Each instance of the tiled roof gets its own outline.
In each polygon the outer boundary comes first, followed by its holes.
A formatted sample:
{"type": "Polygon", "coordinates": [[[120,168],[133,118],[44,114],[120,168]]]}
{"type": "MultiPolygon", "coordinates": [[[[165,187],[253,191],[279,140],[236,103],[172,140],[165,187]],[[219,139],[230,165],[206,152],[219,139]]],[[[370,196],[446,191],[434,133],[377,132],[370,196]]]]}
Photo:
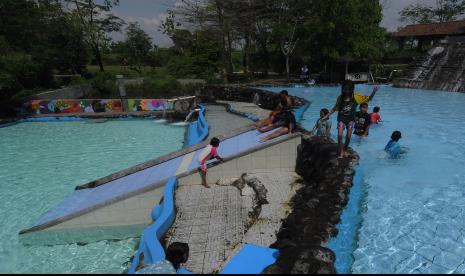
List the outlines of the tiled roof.
{"type": "Polygon", "coordinates": [[[445,22],[437,23],[421,24],[409,25],[394,33],[393,34],[394,37],[414,37],[425,36],[458,35],[465,34],[465,19],[460,21],[445,22]]]}

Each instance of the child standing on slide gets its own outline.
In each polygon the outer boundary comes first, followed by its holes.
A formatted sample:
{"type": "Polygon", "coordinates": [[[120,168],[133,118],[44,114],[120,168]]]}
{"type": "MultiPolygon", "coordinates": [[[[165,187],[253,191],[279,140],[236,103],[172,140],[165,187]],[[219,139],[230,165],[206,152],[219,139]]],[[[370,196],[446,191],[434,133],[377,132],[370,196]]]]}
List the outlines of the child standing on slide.
{"type": "Polygon", "coordinates": [[[200,169],[202,179],[202,183],[206,188],[210,188],[210,187],[207,182],[207,162],[210,160],[214,159],[218,159],[219,161],[223,161],[223,158],[220,157],[217,150],[220,144],[220,140],[216,137],[211,140],[210,145],[207,146],[201,153],[199,157],[200,169]]]}

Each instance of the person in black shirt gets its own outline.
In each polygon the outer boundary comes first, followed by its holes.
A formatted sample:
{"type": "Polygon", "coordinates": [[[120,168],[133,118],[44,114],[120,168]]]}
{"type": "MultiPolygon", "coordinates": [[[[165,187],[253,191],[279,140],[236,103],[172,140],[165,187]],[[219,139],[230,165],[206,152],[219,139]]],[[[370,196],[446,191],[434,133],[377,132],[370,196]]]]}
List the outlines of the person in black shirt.
{"type": "Polygon", "coordinates": [[[371,117],[369,113],[368,112],[368,103],[364,103],[360,105],[360,111],[356,113],[355,118],[355,127],[354,134],[361,137],[365,137],[369,135],[369,130],[371,123],[371,117]]]}

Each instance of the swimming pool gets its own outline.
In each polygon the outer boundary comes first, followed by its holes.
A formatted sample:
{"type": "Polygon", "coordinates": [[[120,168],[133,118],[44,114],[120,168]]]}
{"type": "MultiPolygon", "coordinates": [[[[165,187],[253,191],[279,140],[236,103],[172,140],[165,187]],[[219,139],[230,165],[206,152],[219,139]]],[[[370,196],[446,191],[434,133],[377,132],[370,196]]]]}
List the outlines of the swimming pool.
{"type": "Polygon", "coordinates": [[[22,123],[0,129],[0,226],[0,273],[123,273],[129,266],[129,259],[134,253],[138,244],[138,239],[131,239],[120,241],[106,241],[85,245],[72,245],[47,247],[25,247],[19,242],[18,232],[32,225],[44,213],[61,201],[67,195],[73,192],[76,186],[158,157],[182,148],[184,143],[186,126],[176,126],[151,120],[134,120],[127,120],[58,122],[34,122],[22,123]]]}
{"type": "MultiPolygon", "coordinates": [[[[420,90],[398,89],[390,87],[382,87],[379,93],[370,105],[370,110],[377,105],[381,106],[381,116],[385,121],[382,125],[373,127],[367,140],[353,139],[352,146],[361,155],[362,185],[360,194],[364,195],[363,201],[360,207],[360,223],[350,258],[339,265],[338,269],[355,273],[465,273],[465,107],[465,94],[420,90]],[[408,153],[398,160],[388,159],[383,149],[393,131],[400,130],[403,134],[402,145],[408,149],[408,153]]],[[[340,92],[340,88],[295,88],[287,90],[293,94],[312,101],[312,105],[305,114],[302,124],[307,129],[313,128],[321,108],[331,108],[340,92]]],[[[371,93],[371,87],[360,86],[357,90],[367,95],[371,93]]],[[[334,114],[332,134],[336,135],[334,114]]],[[[279,91],[283,88],[278,87],[270,90],[279,91]]]]}

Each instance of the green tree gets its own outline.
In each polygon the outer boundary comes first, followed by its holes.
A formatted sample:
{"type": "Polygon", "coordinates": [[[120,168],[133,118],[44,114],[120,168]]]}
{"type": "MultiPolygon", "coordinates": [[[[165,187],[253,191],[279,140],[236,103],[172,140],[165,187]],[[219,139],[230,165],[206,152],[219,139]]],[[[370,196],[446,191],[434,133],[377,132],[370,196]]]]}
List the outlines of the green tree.
{"type": "Polygon", "coordinates": [[[331,1],[321,0],[313,0],[307,11],[310,13],[306,18],[305,26],[306,38],[305,46],[308,52],[312,53],[313,58],[326,61],[346,60],[347,64],[350,60],[359,60],[372,61],[381,58],[383,54],[385,38],[385,30],[379,26],[382,19],[382,8],[378,0],[335,0],[331,1]]]}
{"type": "Polygon", "coordinates": [[[292,62],[303,58],[303,55],[310,56],[312,60],[337,61],[342,59],[349,60],[363,60],[370,61],[383,56],[385,30],[379,26],[382,19],[382,9],[378,0],[224,0],[183,0],[182,4],[169,14],[168,18],[163,27],[173,40],[176,47],[181,53],[192,44],[192,37],[188,35],[186,29],[194,29],[209,33],[211,37],[215,42],[220,59],[219,67],[225,77],[230,76],[237,62],[233,65],[232,53],[242,53],[244,72],[254,71],[258,68],[262,69],[267,73],[271,60],[279,67],[283,67],[286,74],[289,78],[292,68],[292,62]],[[297,52],[301,56],[294,57],[297,52]]]}
{"type": "Polygon", "coordinates": [[[458,19],[462,17],[465,13],[465,0],[437,0],[434,5],[421,4],[419,3],[410,5],[403,9],[400,13],[402,21],[412,23],[421,23],[444,22],[453,21],[458,19]]]}
{"type": "Polygon", "coordinates": [[[124,21],[111,13],[112,7],[119,5],[119,0],[104,0],[100,1],[94,0],[66,0],[66,2],[70,3],[72,10],[72,15],[74,16],[77,26],[83,34],[84,40],[93,53],[96,61],[100,68],[100,71],[104,72],[104,67],[102,59],[102,45],[108,42],[108,34],[112,32],[119,32],[124,24],[124,21]]]}
{"type": "Polygon", "coordinates": [[[82,74],[85,72],[88,59],[87,47],[84,41],[84,35],[75,23],[74,18],[67,13],[63,8],[60,1],[43,1],[39,6],[46,20],[46,33],[47,39],[37,45],[43,46],[41,52],[48,52],[48,55],[40,55],[47,58],[43,61],[50,64],[53,68],[59,72],[78,74],[82,74]]]}
{"type": "Polygon", "coordinates": [[[234,42],[233,17],[239,15],[234,8],[236,4],[236,0],[182,0],[182,5],[178,5],[177,9],[173,12],[180,18],[181,21],[174,24],[167,24],[171,27],[179,28],[181,23],[191,26],[200,31],[208,32],[211,36],[211,38],[216,40],[215,44],[219,45],[219,50],[221,58],[221,69],[224,80],[227,82],[230,75],[232,75],[234,70],[233,65],[232,53],[234,49],[234,42]]]}
{"type": "Polygon", "coordinates": [[[212,35],[208,32],[202,31],[197,31],[192,34],[190,33],[185,33],[185,38],[190,41],[189,47],[186,47],[181,51],[179,46],[174,46],[172,50],[170,58],[167,64],[167,68],[170,73],[177,77],[183,78],[190,77],[198,77],[210,79],[214,73],[218,72],[221,63],[220,60],[220,45],[218,45],[216,40],[211,39],[212,35]]]}
{"type": "Polygon", "coordinates": [[[306,15],[306,4],[304,1],[294,0],[280,0],[275,2],[275,14],[277,21],[273,27],[277,42],[282,53],[285,58],[286,74],[287,79],[290,80],[290,60],[301,38],[304,19],[306,15]]]}
{"type": "Polygon", "coordinates": [[[127,29],[127,37],[125,43],[126,45],[128,62],[131,64],[138,73],[142,73],[142,66],[147,65],[150,58],[150,53],[153,47],[152,40],[147,33],[143,31],[137,23],[130,23],[127,29]]]}
{"type": "Polygon", "coordinates": [[[1,47],[0,53],[2,61],[0,70],[4,71],[2,75],[11,77],[10,85],[3,85],[2,91],[9,90],[7,94],[13,94],[22,89],[32,89],[38,87],[50,87],[54,86],[53,77],[54,71],[80,73],[84,70],[87,60],[87,50],[82,41],[82,33],[76,28],[63,8],[61,1],[57,0],[41,0],[37,1],[19,0],[1,0],[0,5],[0,30],[1,44],[8,45],[1,47]]]}

